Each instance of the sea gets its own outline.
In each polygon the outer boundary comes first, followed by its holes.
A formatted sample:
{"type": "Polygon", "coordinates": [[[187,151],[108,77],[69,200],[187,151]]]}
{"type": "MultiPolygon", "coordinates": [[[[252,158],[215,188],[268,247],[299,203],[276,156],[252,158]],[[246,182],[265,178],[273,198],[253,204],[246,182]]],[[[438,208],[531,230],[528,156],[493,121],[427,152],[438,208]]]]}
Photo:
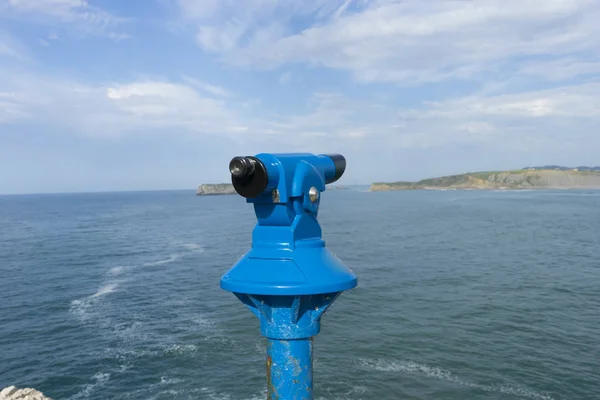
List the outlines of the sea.
{"type": "MultiPolygon", "coordinates": [[[[361,188],[323,192],[319,217],[328,248],[358,275],[358,288],[343,293],[323,317],[321,333],[314,339],[314,390],[316,399],[549,400],[600,400],[600,190],[480,191],[407,191],[369,192],[361,188]]],[[[265,399],[265,339],[260,336],[258,320],[231,294],[219,288],[220,277],[249,249],[255,218],[252,207],[237,195],[197,197],[192,190],[145,192],[0,196],[0,386],[34,387],[53,399],[177,399],[238,400],[265,399]]]]}

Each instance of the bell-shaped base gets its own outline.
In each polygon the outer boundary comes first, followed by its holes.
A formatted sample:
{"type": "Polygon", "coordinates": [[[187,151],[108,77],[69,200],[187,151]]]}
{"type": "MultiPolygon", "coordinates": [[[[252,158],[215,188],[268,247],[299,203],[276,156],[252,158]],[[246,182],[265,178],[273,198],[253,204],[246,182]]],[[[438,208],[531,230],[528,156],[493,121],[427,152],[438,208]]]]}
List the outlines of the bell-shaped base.
{"type": "Polygon", "coordinates": [[[357,284],[356,275],[325,247],[324,240],[297,241],[294,249],[283,247],[254,247],[237,262],[221,279],[221,287],[229,292],[257,295],[289,296],[334,293],[354,288],[357,284]]]}

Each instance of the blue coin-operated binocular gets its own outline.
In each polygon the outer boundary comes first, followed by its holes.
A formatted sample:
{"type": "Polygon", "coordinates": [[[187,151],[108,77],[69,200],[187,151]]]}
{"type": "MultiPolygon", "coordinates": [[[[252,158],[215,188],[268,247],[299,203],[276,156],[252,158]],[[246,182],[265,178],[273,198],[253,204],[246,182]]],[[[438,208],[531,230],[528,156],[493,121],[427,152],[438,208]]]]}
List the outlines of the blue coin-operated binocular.
{"type": "Polygon", "coordinates": [[[258,221],[252,233],[252,248],[221,278],[221,288],[234,293],[259,319],[262,336],[268,337],[267,352],[267,391],[269,400],[313,399],[312,353],[312,337],[319,333],[321,316],[342,292],[357,286],[357,279],[353,272],[348,268],[325,247],[317,217],[321,194],[329,183],[337,181],[345,171],[346,159],[340,155],[298,154],[259,154],[253,157],[234,157],[229,164],[234,190],[253,204],[258,221]]]}

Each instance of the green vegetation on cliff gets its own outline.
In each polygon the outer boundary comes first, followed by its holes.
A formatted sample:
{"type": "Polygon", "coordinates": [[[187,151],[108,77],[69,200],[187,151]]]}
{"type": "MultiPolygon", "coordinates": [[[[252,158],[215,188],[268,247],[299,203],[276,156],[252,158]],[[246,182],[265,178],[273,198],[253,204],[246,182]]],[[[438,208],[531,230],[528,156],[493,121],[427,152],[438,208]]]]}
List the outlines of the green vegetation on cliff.
{"type": "Polygon", "coordinates": [[[370,191],[399,190],[432,189],[523,189],[550,188],[600,188],[600,171],[572,169],[567,170],[547,169],[528,169],[508,171],[490,171],[470,173],[427,179],[416,182],[376,182],[371,185],[370,191]]]}

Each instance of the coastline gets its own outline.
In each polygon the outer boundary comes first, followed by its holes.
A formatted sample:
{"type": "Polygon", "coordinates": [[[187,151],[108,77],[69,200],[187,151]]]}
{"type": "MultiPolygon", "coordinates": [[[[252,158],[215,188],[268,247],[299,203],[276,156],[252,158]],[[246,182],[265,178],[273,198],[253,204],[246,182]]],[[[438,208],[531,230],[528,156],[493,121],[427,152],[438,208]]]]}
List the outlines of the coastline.
{"type": "Polygon", "coordinates": [[[600,189],[600,172],[594,170],[592,171],[545,169],[547,170],[526,170],[476,172],[425,179],[415,182],[406,181],[390,182],[373,182],[368,191],[413,190],[500,190],[504,191],[515,190],[563,190],[586,189],[600,189]]]}
{"type": "Polygon", "coordinates": [[[378,189],[369,188],[368,192],[406,191],[531,191],[554,190],[600,190],[600,186],[558,186],[550,187],[552,186],[544,187],[521,187],[517,188],[513,187],[488,187],[484,188],[478,187],[427,187],[409,187],[387,188],[376,188],[378,189]]]}

